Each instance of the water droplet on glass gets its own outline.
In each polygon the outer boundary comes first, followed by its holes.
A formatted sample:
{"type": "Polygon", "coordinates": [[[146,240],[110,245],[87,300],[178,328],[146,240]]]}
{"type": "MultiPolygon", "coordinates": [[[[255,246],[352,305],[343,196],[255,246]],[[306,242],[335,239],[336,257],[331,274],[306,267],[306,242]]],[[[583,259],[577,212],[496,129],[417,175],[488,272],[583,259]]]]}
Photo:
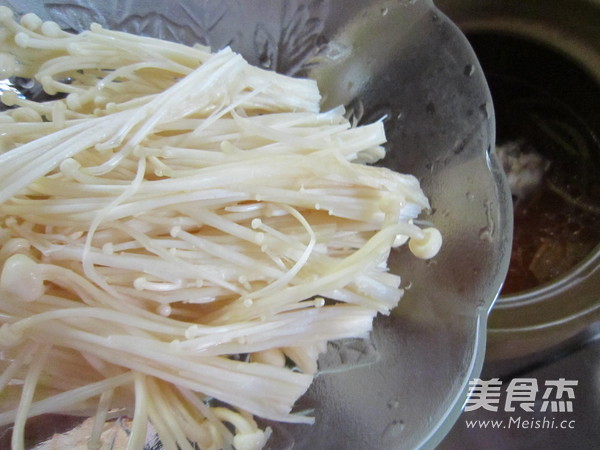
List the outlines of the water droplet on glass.
{"type": "Polygon", "coordinates": [[[479,237],[480,239],[488,242],[492,242],[492,234],[489,228],[487,227],[485,227],[480,230],[479,237]]]}
{"type": "Polygon", "coordinates": [[[487,230],[489,237],[490,238],[486,237],[491,242],[492,239],[495,231],[495,223],[492,211],[492,206],[490,201],[489,200],[484,203],[484,205],[486,213],[487,223],[487,227],[485,227],[487,230]]]}
{"type": "Polygon", "coordinates": [[[387,448],[388,445],[393,443],[397,445],[399,441],[400,436],[405,426],[404,422],[400,420],[394,420],[384,429],[382,437],[382,441],[387,448]]]}
{"type": "Polygon", "coordinates": [[[322,55],[331,61],[337,61],[349,55],[350,51],[348,47],[339,43],[335,42],[329,42],[322,51],[322,55]]]}
{"type": "Polygon", "coordinates": [[[398,400],[394,399],[387,401],[387,407],[390,409],[398,409],[400,405],[400,403],[398,400]]]}
{"type": "Polygon", "coordinates": [[[464,75],[470,77],[475,73],[475,66],[471,64],[467,64],[464,69],[464,75]]]}
{"type": "Polygon", "coordinates": [[[426,106],[426,112],[431,115],[434,115],[436,112],[436,108],[434,104],[435,103],[429,102],[426,106]]]}
{"type": "Polygon", "coordinates": [[[264,68],[270,69],[272,65],[272,60],[271,55],[268,54],[268,53],[264,53],[259,56],[259,65],[264,68]]]}
{"type": "Polygon", "coordinates": [[[480,109],[483,113],[486,119],[488,119],[491,117],[492,111],[492,106],[490,102],[483,103],[485,104],[480,105],[480,109]]]}

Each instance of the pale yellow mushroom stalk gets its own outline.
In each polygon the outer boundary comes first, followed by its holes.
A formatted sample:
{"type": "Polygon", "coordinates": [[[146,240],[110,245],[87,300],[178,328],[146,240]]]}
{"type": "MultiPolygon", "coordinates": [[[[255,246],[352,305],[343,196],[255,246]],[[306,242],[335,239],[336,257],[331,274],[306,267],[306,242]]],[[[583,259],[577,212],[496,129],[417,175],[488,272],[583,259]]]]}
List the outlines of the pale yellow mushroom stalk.
{"type": "Polygon", "coordinates": [[[343,107],[320,112],[320,95],[315,81],[288,77],[253,67],[229,48],[216,51],[106,30],[96,24],[82,34],[71,34],[30,14],[15,22],[11,10],[0,8],[0,67],[3,75],[34,78],[54,99],[43,103],[21,97],[14,89],[3,93],[2,100],[8,107],[0,116],[0,425],[14,424],[12,447],[23,448],[26,419],[44,412],[90,416],[89,448],[98,447],[110,418],[130,417],[129,448],[142,448],[150,425],[166,448],[232,448],[248,450],[260,448],[269,440],[269,430],[260,428],[258,418],[309,424],[314,419],[293,410],[296,400],[306,392],[319,368],[318,357],[333,339],[368,338],[377,314],[389,314],[403,296],[400,275],[389,273],[386,263],[391,251],[411,251],[419,258],[433,258],[441,246],[441,234],[434,228],[421,229],[415,219],[430,205],[416,178],[366,164],[384,157],[385,134],[382,121],[358,127],[347,121],[343,107]]]}

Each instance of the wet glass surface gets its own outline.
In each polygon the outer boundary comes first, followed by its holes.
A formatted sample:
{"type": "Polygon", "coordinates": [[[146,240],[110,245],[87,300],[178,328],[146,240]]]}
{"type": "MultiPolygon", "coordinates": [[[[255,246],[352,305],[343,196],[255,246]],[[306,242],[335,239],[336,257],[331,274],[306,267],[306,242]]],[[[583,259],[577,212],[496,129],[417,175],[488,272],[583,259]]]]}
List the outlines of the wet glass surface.
{"type": "Polygon", "coordinates": [[[468,380],[479,373],[483,357],[487,315],[506,273],[512,232],[512,215],[509,193],[503,173],[493,152],[494,114],[491,99],[480,66],[461,32],[427,0],[355,2],[333,1],[264,1],[249,3],[228,0],[156,2],[146,1],[2,1],[20,12],[34,12],[46,19],[56,20],[64,29],[81,30],[94,21],[104,26],[188,43],[201,42],[217,49],[229,44],[253,63],[271,69],[315,77],[325,95],[324,109],[343,103],[362,121],[384,119],[389,140],[386,166],[417,175],[432,204],[431,213],[423,219],[435,223],[445,237],[444,249],[434,261],[416,261],[403,252],[394,253],[390,261],[391,270],[402,274],[407,292],[400,306],[390,316],[377,319],[372,341],[378,355],[356,353],[356,347],[344,347],[344,361],[364,361],[346,370],[320,375],[297,408],[314,410],[317,423],[308,430],[306,426],[275,425],[274,448],[380,448],[411,447],[438,442],[459,415],[468,380]]]}

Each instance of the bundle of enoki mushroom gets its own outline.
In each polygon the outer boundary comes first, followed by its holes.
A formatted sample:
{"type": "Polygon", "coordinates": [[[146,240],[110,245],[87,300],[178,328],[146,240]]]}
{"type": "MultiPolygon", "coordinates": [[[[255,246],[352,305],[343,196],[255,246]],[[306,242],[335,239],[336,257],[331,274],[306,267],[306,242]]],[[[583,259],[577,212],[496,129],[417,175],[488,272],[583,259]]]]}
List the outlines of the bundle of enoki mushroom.
{"type": "Polygon", "coordinates": [[[150,422],[166,448],[260,448],[269,436],[252,417],[289,422],[310,423],[312,418],[291,412],[295,402],[308,388],[317,369],[317,357],[329,340],[367,336],[377,313],[388,314],[402,296],[399,276],[388,272],[385,264],[391,248],[407,242],[417,257],[433,257],[442,242],[437,229],[421,229],[412,221],[428,203],[415,178],[363,164],[381,159],[385,139],[382,122],[354,128],[344,117],[343,108],[319,113],[320,96],[314,81],[287,77],[253,67],[227,48],[219,52],[110,31],[97,26],[77,35],[64,32],[55,24],[27,14],[17,23],[8,9],[1,9],[0,62],[5,75],[35,79],[54,100],[36,103],[8,89],[1,99],[10,108],[0,114],[0,358],[0,425],[13,424],[12,447],[23,448],[26,418],[48,412],[95,417],[89,445],[98,445],[104,424],[118,416],[131,416],[130,448],[142,448],[150,422]]]}

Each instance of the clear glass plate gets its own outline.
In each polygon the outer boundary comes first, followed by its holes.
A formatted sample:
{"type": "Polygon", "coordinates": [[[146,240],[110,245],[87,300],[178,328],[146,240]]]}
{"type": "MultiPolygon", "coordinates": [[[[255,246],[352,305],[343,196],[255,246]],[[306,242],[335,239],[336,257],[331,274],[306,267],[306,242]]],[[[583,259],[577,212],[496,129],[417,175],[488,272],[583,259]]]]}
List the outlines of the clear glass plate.
{"type": "Polygon", "coordinates": [[[324,109],[343,103],[360,123],[384,117],[389,141],[385,166],[418,176],[433,208],[424,219],[433,222],[442,232],[446,241],[440,255],[428,262],[417,260],[401,250],[391,255],[391,270],[402,275],[406,293],[400,305],[390,316],[378,318],[371,341],[334,343],[321,360],[322,371],[297,408],[314,410],[315,426],[274,424],[270,448],[311,448],[368,449],[433,447],[446,434],[458,416],[465,401],[468,381],[479,374],[484,356],[487,315],[498,294],[508,266],[512,232],[511,196],[494,154],[494,114],[488,87],[474,54],[459,29],[437,10],[431,0],[409,0],[354,2],[339,0],[204,0],[173,0],[168,2],[124,0],[70,0],[64,1],[2,0],[17,13],[34,12],[46,20],[54,20],[64,29],[83,30],[96,21],[103,26],[192,44],[198,42],[211,45],[215,50],[228,45],[256,65],[290,74],[316,78],[324,95],[324,109]]]}

